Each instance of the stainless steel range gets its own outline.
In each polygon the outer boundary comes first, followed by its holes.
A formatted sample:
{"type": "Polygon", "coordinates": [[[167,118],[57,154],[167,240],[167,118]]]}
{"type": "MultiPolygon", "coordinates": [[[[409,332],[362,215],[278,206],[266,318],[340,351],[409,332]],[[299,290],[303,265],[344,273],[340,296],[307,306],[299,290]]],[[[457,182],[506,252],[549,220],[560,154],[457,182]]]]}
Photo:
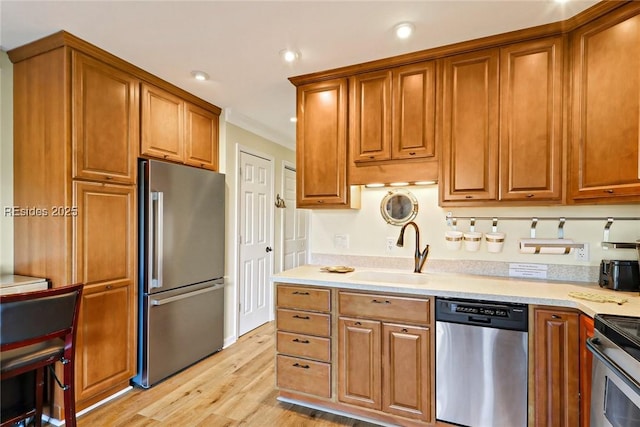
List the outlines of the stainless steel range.
{"type": "Polygon", "coordinates": [[[596,315],[594,319],[594,336],[587,340],[587,346],[594,356],[592,376],[592,390],[590,423],[591,427],[640,427],[640,318],[608,315],[596,315]]]}

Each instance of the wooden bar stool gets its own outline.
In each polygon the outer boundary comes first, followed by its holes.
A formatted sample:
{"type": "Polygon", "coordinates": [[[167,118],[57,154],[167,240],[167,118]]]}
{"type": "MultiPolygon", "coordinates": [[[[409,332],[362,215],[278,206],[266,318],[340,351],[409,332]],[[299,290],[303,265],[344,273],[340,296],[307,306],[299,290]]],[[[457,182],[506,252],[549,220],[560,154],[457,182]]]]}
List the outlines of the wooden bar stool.
{"type": "Polygon", "coordinates": [[[4,380],[31,371],[35,371],[35,408],[23,408],[15,413],[9,413],[7,419],[1,419],[1,427],[12,425],[22,420],[33,417],[36,426],[41,426],[44,388],[44,371],[47,366],[53,367],[56,361],[63,363],[63,389],[65,426],[76,427],[74,383],[74,363],[75,341],[79,308],[83,284],[18,294],[0,296],[0,379],[4,380]]]}

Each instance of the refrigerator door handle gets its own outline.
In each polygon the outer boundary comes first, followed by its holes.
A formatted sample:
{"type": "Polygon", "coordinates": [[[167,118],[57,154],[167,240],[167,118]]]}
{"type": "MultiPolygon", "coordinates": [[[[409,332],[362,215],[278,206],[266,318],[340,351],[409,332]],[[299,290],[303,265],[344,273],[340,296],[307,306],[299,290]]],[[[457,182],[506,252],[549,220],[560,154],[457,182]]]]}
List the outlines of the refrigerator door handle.
{"type": "Polygon", "coordinates": [[[175,296],[163,299],[152,299],[150,302],[152,306],[159,306],[167,304],[187,298],[206,293],[218,290],[224,287],[224,284],[220,284],[215,286],[175,296]]]}
{"type": "Polygon", "coordinates": [[[150,246],[153,247],[153,256],[149,259],[151,275],[150,278],[151,280],[150,289],[163,287],[162,281],[163,249],[163,192],[151,192],[152,204],[154,208],[152,215],[153,232],[150,235],[150,246]]]}

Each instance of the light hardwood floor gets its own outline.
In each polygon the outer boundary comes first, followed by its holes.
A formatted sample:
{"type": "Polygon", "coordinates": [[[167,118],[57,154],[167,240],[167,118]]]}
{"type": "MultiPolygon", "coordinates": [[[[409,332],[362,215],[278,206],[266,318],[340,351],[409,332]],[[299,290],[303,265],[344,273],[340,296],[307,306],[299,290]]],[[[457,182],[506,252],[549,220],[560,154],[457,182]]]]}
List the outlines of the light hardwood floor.
{"type": "Polygon", "coordinates": [[[125,427],[148,426],[191,426],[214,427],[239,426],[280,427],[322,426],[352,426],[365,427],[374,425],[363,422],[277,401],[276,397],[274,368],[275,350],[274,326],[271,322],[243,336],[233,345],[147,390],[137,388],[114,400],[78,418],[78,427],[119,426],[125,427]]]}

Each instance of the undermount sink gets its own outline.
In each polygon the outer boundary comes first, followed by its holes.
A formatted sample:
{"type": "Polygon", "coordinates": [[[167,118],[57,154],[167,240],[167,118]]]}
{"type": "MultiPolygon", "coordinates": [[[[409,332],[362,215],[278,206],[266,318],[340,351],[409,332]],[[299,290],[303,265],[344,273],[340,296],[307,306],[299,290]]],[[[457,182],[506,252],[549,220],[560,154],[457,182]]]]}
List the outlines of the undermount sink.
{"type": "Polygon", "coordinates": [[[428,276],[424,274],[416,273],[386,272],[384,271],[357,271],[352,274],[350,278],[355,281],[378,282],[392,284],[428,284],[428,276]]]}

